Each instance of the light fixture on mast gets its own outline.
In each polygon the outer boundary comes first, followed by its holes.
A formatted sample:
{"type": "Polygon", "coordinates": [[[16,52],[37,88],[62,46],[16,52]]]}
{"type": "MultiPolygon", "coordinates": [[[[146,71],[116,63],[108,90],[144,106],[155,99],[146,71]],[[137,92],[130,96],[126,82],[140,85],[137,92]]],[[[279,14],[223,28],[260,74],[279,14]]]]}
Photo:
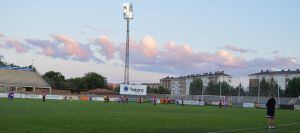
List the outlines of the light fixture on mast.
{"type": "Polygon", "coordinates": [[[133,19],[133,8],[132,4],[126,3],[123,6],[123,14],[125,21],[126,19],[127,24],[127,28],[126,41],[126,46],[125,59],[125,63],[124,80],[124,84],[129,84],[129,20],[132,19],[133,19]]]}

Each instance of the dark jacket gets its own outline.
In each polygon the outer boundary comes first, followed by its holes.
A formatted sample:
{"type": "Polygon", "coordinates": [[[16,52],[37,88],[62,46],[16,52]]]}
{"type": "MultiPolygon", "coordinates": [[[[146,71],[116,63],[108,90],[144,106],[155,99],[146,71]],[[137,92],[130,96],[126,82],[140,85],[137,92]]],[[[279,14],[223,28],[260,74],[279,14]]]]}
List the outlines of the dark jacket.
{"type": "Polygon", "coordinates": [[[269,99],[266,104],[267,109],[275,109],[276,102],[274,98],[273,97],[269,99]]]}

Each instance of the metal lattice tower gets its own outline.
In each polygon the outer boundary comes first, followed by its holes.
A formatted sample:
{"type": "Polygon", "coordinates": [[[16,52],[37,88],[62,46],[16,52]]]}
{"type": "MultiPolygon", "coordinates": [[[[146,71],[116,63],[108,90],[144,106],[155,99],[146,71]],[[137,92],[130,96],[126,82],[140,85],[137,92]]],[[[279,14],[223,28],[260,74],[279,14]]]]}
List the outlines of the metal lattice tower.
{"type": "Polygon", "coordinates": [[[123,5],[123,7],[124,19],[125,19],[127,23],[127,27],[126,42],[125,61],[125,65],[124,78],[124,84],[129,84],[129,25],[130,19],[133,19],[133,8],[132,4],[127,3],[123,5]]]}

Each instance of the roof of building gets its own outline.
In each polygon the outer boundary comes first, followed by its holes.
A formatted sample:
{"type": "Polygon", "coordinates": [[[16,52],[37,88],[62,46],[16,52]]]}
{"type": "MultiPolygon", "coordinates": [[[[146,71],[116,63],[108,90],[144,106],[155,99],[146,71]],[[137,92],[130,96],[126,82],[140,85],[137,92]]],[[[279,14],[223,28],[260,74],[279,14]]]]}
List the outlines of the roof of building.
{"type": "Polygon", "coordinates": [[[37,72],[31,71],[10,70],[0,69],[0,84],[7,85],[14,85],[26,87],[30,87],[34,86],[40,88],[49,88],[51,87],[37,72]]]}
{"type": "Polygon", "coordinates": [[[286,70],[278,71],[268,71],[270,70],[263,71],[262,69],[262,71],[258,73],[251,74],[248,76],[261,75],[267,75],[271,74],[272,75],[287,74],[300,74],[300,70],[298,69],[293,71],[289,70],[285,71],[286,70]]]}
{"type": "Polygon", "coordinates": [[[193,74],[185,76],[175,77],[166,77],[161,79],[175,79],[190,78],[205,77],[212,77],[219,76],[223,76],[232,77],[229,75],[224,73],[224,71],[219,71],[212,73],[213,72],[208,73],[198,74],[193,74]]]}

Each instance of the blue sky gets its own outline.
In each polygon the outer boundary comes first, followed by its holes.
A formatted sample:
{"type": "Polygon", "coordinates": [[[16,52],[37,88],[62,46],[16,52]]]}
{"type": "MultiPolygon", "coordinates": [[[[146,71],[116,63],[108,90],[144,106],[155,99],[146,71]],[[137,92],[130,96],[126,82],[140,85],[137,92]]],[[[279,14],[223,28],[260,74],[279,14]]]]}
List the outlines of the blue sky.
{"type": "MultiPolygon", "coordinates": [[[[169,75],[184,75],[192,73],[199,73],[222,70],[234,76],[241,77],[265,69],[294,69],[299,67],[300,17],[300,1],[294,0],[283,1],[279,0],[226,0],[222,1],[218,0],[176,1],[172,0],[156,1],[150,1],[130,0],[134,7],[134,19],[130,22],[131,38],[134,46],[132,50],[132,76],[134,82],[158,82],[159,78],[169,75]]],[[[0,54],[4,56],[6,61],[23,65],[30,64],[33,58],[38,69],[42,72],[50,70],[60,71],[68,77],[79,76],[88,71],[95,71],[107,76],[110,82],[121,82],[123,73],[122,48],[125,40],[125,22],[122,15],[122,4],[128,1],[117,0],[111,1],[90,0],[86,1],[62,0],[28,0],[24,1],[10,0],[0,1],[0,33],[4,35],[0,40],[0,54]],[[81,66],[75,72],[67,69],[74,64],[81,66]],[[59,62],[63,63],[66,68],[55,65],[59,62]],[[77,49],[70,45],[75,43],[79,45],[77,49]],[[23,52],[18,45],[25,46],[23,52]]]]}

